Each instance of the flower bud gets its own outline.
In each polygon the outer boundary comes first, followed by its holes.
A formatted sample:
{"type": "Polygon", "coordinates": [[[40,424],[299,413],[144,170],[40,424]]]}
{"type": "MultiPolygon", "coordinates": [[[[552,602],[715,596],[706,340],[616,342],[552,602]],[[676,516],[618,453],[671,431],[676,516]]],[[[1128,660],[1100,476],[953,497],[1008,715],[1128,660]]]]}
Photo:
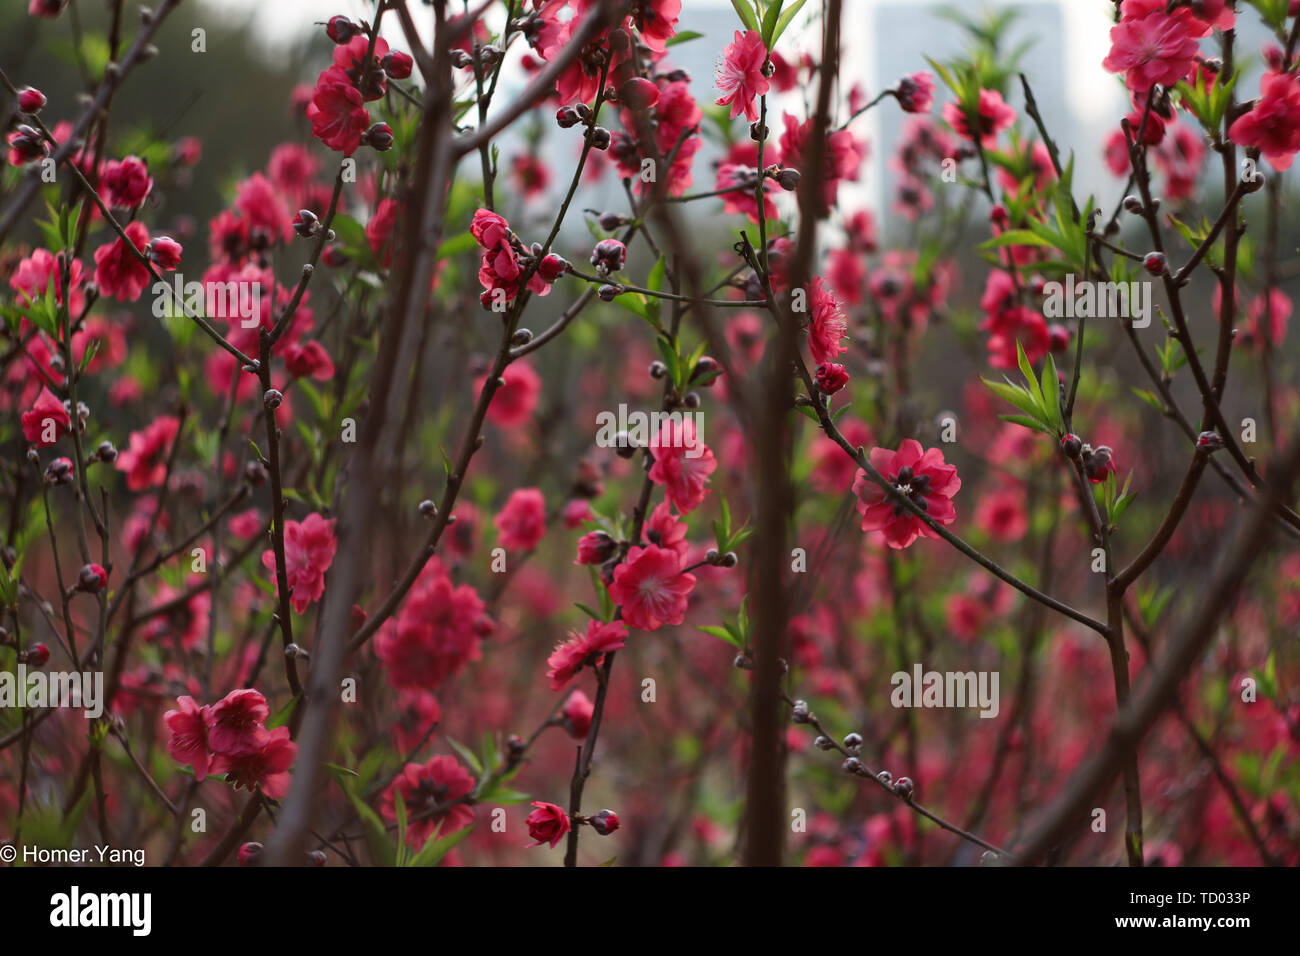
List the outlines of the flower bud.
{"type": "Polygon", "coordinates": [[[631,109],[640,111],[649,109],[657,103],[660,97],[660,90],[652,81],[639,77],[633,77],[622,84],[618,89],[617,98],[621,104],[631,109]]]}
{"type": "Polygon", "coordinates": [[[361,32],[359,26],[355,24],[347,17],[342,15],[337,15],[330,18],[326,25],[327,36],[336,44],[343,45],[347,43],[361,32]]]}
{"type": "Polygon", "coordinates": [[[801,176],[797,170],[790,168],[783,168],[776,174],[775,179],[779,186],[786,191],[792,191],[796,189],[799,183],[801,176]]]}
{"type": "Polygon", "coordinates": [[[266,482],[268,475],[265,465],[261,461],[253,460],[247,463],[245,467],[244,476],[245,481],[254,486],[261,486],[266,482]]]}
{"type": "Polygon", "coordinates": [[[273,388],[266,390],[263,397],[264,407],[272,412],[279,407],[283,401],[283,394],[278,390],[273,388]]]}
{"type": "Polygon", "coordinates": [[[319,848],[308,853],[307,857],[309,865],[316,867],[325,867],[327,860],[326,854],[319,848]]]}
{"type": "Polygon", "coordinates": [[[843,744],[844,748],[852,753],[856,753],[862,745],[863,740],[860,734],[853,732],[846,735],[843,740],[843,744]]]}
{"type": "Polygon", "coordinates": [[[802,700],[797,700],[792,707],[792,718],[795,723],[809,723],[811,715],[807,702],[802,700]]]}
{"type": "Polygon", "coordinates": [[[47,482],[54,485],[63,485],[71,483],[74,478],[73,464],[69,458],[63,457],[51,461],[44,471],[44,477],[47,482]]]}
{"type": "Polygon", "coordinates": [[[892,774],[886,770],[881,770],[876,775],[876,779],[881,783],[888,787],[892,788],[893,782],[892,774]]]}
{"type": "Polygon", "coordinates": [[[912,780],[905,776],[898,779],[893,786],[894,792],[906,800],[910,800],[914,792],[914,785],[912,780]]]}
{"type": "Polygon", "coordinates": [[[860,761],[857,757],[851,756],[842,761],[842,769],[847,773],[852,774],[856,774],[860,773],[862,766],[860,761]]]}
{"type": "Polygon", "coordinates": [[[665,363],[659,360],[655,360],[650,365],[648,370],[650,375],[653,379],[661,379],[667,374],[667,367],[665,363]]]}
{"type": "Polygon", "coordinates": [[[292,224],[296,234],[303,238],[307,238],[318,232],[321,226],[318,218],[312,211],[305,209],[300,209],[292,224]]]}
{"type": "Polygon", "coordinates": [[[546,282],[553,282],[565,274],[569,267],[568,261],[558,255],[551,253],[544,257],[538,265],[537,272],[546,282]]]}
{"type": "Polygon", "coordinates": [[[37,113],[46,105],[47,99],[41,91],[32,87],[27,87],[19,91],[18,100],[20,110],[27,113],[37,113]]]}
{"type": "Polygon", "coordinates": [[[597,126],[592,129],[589,134],[589,138],[592,148],[603,151],[608,149],[612,141],[612,137],[610,131],[606,128],[597,126]]]}
{"type": "Polygon", "coordinates": [[[175,270],[180,264],[183,248],[180,243],[167,236],[156,236],[148,243],[145,250],[150,259],[156,263],[159,268],[168,271],[175,270]]]}
{"type": "Polygon", "coordinates": [[[1132,214],[1138,215],[1142,213],[1144,208],[1142,203],[1139,197],[1135,195],[1127,195],[1123,201],[1123,206],[1125,210],[1132,214]]]}
{"type": "Polygon", "coordinates": [[[598,287],[597,292],[598,296],[605,302],[611,302],[624,291],[622,286],[615,284],[604,284],[598,287]]]}
{"type": "Polygon", "coordinates": [[[832,363],[824,363],[816,367],[815,380],[818,387],[821,391],[829,395],[834,394],[843,388],[848,382],[850,377],[843,365],[832,363]]]}
{"type": "Polygon", "coordinates": [[[621,826],[617,814],[610,810],[604,809],[587,820],[589,824],[600,836],[606,836],[616,831],[621,826]]]}
{"type": "Polygon", "coordinates": [[[418,510],[421,515],[426,518],[432,518],[436,516],[437,512],[436,506],[432,500],[428,499],[423,499],[418,506],[418,510]]]}
{"type": "Polygon", "coordinates": [[[824,751],[828,751],[834,748],[833,742],[827,737],[823,735],[820,735],[814,739],[814,746],[818,749],[824,751]]]}
{"type": "Polygon", "coordinates": [[[1145,255],[1142,260],[1144,268],[1151,274],[1158,276],[1163,274],[1166,269],[1166,256],[1162,253],[1153,251],[1145,255]]]}
{"type": "Polygon", "coordinates": [[[117,450],[111,441],[105,440],[100,443],[96,449],[95,456],[98,460],[107,463],[113,462],[116,458],[118,453],[117,450]]]}
{"type": "Polygon", "coordinates": [[[556,114],[556,122],[559,127],[563,129],[568,129],[578,124],[579,120],[577,112],[571,107],[566,106],[559,109],[556,114]]]}
{"type": "Polygon", "coordinates": [[[23,651],[19,655],[21,662],[28,664],[35,667],[41,667],[48,663],[50,656],[49,648],[43,643],[38,642],[30,645],[23,651]]]}
{"type": "Polygon", "coordinates": [[[83,566],[80,570],[76,587],[80,591],[88,593],[97,593],[103,590],[107,583],[108,575],[107,571],[99,564],[91,563],[83,566]]]}
{"type": "Polygon", "coordinates": [[[411,75],[413,63],[412,56],[400,51],[391,51],[381,59],[381,66],[386,74],[393,79],[406,79],[411,75]]]}
{"type": "Polygon", "coordinates": [[[1068,457],[1072,459],[1076,458],[1080,455],[1082,448],[1082,442],[1078,437],[1072,434],[1067,434],[1060,442],[1061,451],[1068,457]]]}
{"type": "Polygon", "coordinates": [[[762,142],[766,140],[770,131],[768,127],[758,122],[751,123],[750,132],[751,140],[758,142],[762,142]]]}
{"type": "Polygon", "coordinates": [[[264,845],[260,842],[250,841],[241,845],[238,851],[237,856],[238,865],[246,867],[251,866],[256,864],[264,849],[264,845]]]}
{"type": "Polygon", "coordinates": [[[615,239],[605,239],[597,243],[590,258],[591,263],[601,275],[618,272],[624,267],[626,256],[626,248],[622,241],[615,239]]]}
{"type": "Polygon", "coordinates": [[[362,144],[370,146],[376,150],[381,152],[390,150],[394,143],[394,135],[390,125],[381,122],[371,125],[361,137],[362,144]]]}

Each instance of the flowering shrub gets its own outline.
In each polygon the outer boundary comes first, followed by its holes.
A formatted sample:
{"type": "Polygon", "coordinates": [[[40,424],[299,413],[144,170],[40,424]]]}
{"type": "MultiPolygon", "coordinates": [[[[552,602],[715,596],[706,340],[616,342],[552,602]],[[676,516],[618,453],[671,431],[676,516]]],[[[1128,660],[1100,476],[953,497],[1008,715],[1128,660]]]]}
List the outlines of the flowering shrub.
{"type": "MultiPolygon", "coordinates": [[[[239,175],[205,166],[203,142],[114,109],[114,90],[149,80],[153,51],[176,40],[178,0],[161,0],[136,23],[113,19],[111,63],[77,27],[88,104],[47,95],[5,64],[10,116],[0,209],[3,556],[0,572],[0,673],[100,673],[99,712],[0,689],[0,834],[110,834],[164,864],[630,864],[1300,863],[1300,670],[1293,636],[1300,614],[1296,357],[1288,337],[1296,230],[1281,214],[1300,137],[1298,4],[1117,0],[1104,67],[1125,97],[1106,140],[1070,157],[1005,47],[1008,16],[966,21],[970,53],[922,64],[871,99],[853,73],[844,1],[734,0],[735,24],[702,36],[681,0],[497,0],[455,12],[438,0],[423,31],[404,0],[378,0],[365,21],[335,14],[317,29],[317,56],[288,104],[292,129],[268,155],[241,154],[239,175]],[[887,209],[866,208],[860,184],[873,155],[894,173],[887,209]],[[1248,16],[1276,38],[1255,68],[1233,29],[1248,16]],[[692,76],[675,61],[684,43],[716,50],[716,75],[692,76]],[[184,215],[201,182],[221,191],[224,207],[204,224],[184,215]],[[869,111],[904,113],[896,141],[870,140],[869,111]],[[1114,177],[1103,195],[1085,195],[1074,176],[1086,164],[1114,177]]],[[[70,14],[62,3],[31,2],[34,31],[70,14]]]]}

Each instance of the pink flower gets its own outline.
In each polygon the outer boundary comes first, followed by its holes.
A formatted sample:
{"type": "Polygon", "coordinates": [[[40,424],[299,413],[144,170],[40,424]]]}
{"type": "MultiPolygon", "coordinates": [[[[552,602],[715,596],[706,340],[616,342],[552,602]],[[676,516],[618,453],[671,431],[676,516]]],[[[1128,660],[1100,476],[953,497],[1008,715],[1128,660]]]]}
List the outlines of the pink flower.
{"type": "MultiPolygon", "coordinates": [[[[63,304],[62,268],[64,260],[63,253],[54,254],[44,248],[38,248],[28,257],[20,260],[9,281],[9,285],[16,292],[15,299],[20,306],[29,305],[37,299],[44,297],[52,281],[56,303],[63,304]]],[[[81,314],[85,308],[85,276],[82,262],[74,257],[69,268],[69,309],[74,316],[81,314]]]]}
{"type": "Polygon", "coordinates": [[[485,606],[476,591],[469,585],[454,586],[444,566],[435,557],[427,563],[398,614],[381,628],[376,638],[376,653],[385,668],[389,684],[396,688],[435,690],[445,679],[460,671],[466,664],[480,658],[480,635],[492,627],[485,615],[485,606]]]}
{"type": "Polygon", "coordinates": [[[233,757],[248,755],[260,751],[269,739],[264,723],[269,715],[269,708],[263,695],[255,689],[244,688],[232,691],[224,698],[206,710],[207,737],[209,749],[216,754],[233,757]]]}
{"type": "Polygon", "coordinates": [[[326,350],[318,341],[312,340],[304,343],[293,343],[283,348],[286,369],[293,377],[307,377],[326,382],[334,377],[335,367],[326,350]]]}
{"type": "Polygon", "coordinates": [[[810,353],[817,364],[831,363],[848,348],[841,345],[840,340],[847,335],[847,323],[838,303],[833,294],[820,277],[815,277],[811,285],[811,317],[808,328],[810,353]]]}
{"type": "Polygon", "coordinates": [[[114,468],[127,474],[127,488],[132,491],[141,491],[161,484],[166,476],[166,462],[173,442],[178,434],[180,423],[176,417],[165,416],[156,420],[143,431],[134,432],[130,435],[128,448],[120,451],[114,463],[114,468]]]}
{"type": "Polygon", "coordinates": [[[269,239],[289,240],[292,235],[291,213],[278,188],[259,171],[242,181],[237,188],[235,206],[253,230],[262,230],[269,239]]]}
{"type": "Polygon", "coordinates": [[[508,550],[533,551],[544,535],[546,529],[545,502],[541,491],[535,487],[514,490],[493,522],[499,533],[498,543],[508,550]]]}
{"type": "Polygon", "coordinates": [[[269,732],[263,746],[254,752],[237,756],[218,755],[213,762],[212,773],[226,773],[236,789],[259,790],[270,799],[280,799],[287,795],[291,780],[289,770],[297,756],[297,744],[290,739],[289,727],[281,726],[269,732]]]}
{"type": "Polygon", "coordinates": [[[586,521],[592,520],[593,516],[589,502],[581,498],[575,498],[568,501],[562,509],[562,522],[565,529],[570,530],[578,528],[586,521]]]}
{"type": "Polygon", "coordinates": [[[1023,488],[1009,487],[996,490],[984,496],[977,505],[974,518],[976,525],[988,534],[994,541],[1007,542],[1019,540],[1028,530],[1028,519],[1025,509],[1023,488]]]}
{"type": "MultiPolygon", "coordinates": [[[[151,278],[148,268],[137,259],[123,240],[119,237],[112,242],[97,249],[93,255],[96,264],[95,281],[102,295],[114,297],[123,302],[132,302],[138,299],[151,278]]],[[[135,221],[125,226],[124,231],[126,236],[141,254],[149,241],[148,231],[142,223],[135,221]]]]}
{"type": "MultiPolygon", "coordinates": [[[[980,89],[976,118],[978,125],[978,137],[982,145],[989,147],[994,145],[999,132],[1011,126],[1016,116],[1015,110],[1005,102],[996,90],[980,89]]],[[[943,118],[956,133],[968,139],[975,139],[966,111],[957,102],[949,102],[944,104],[942,112],[943,118]]]]}
{"type": "Polygon", "coordinates": [[[646,537],[651,543],[660,547],[673,550],[684,561],[689,550],[689,545],[686,539],[688,527],[674,515],[669,502],[663,501],[655,507],[646,521],[645,526],[646,537]]]}
{"type": "Polygon", "coordinates": [[[180,763],[192,765],[197,782],[204,780],[208,772],[211,758],[207,734],[207,720],[209,708],[199,706],[190,695],[177,698],[178,709],[168,710],[163,717],[170,734],[167,746],[168,753],[180,763]]]}
{"type": "MultiPolygon", "coordinates": [[[[541,392],[542,384],[540,377],[527,361],[518,360],[507,366],[501,376],[505,383],[495,390],[487,414],[488,421],[508,429],[525,423],[531,418],[541,392]]],[[[487,379],[485,375],[475,381],[474,390],[477,397],[487,379]]]]}
{"type": "Polygon", "coordinates": [[[651,545],[631,548],[625,561],[616,568],[609,590],[613,600],[621,606],[623,619],[629,627],[645,630],[656,630],[665,623],[675,625],[682,624],[689,603],[688,597],[695,584],[695,576],[682,571],[677,552],[651,545]]]}
{"type": "Polygon", "coordinates": [[[365,234],[370,248],[377,261],[386,268],[390,265],[394,246],[393,239],[399,208],[395,200],[387,197],[380,201],[375,213],[365,227],[365,234]]]}
{"type": "MultiPolygon", "coordinates": [[[[716,190],[729,190],[721,195],[726,214],[745,214],[754,223],[759,222],[759,210],[755,192],[759,174],[754,168],[731,163],[723,163],[717,169],[716,190]]],[[[777,217],[777,208],[768,195],[778,189],[777,183],[768,177],[763,177],[763,216],[770,221],[777,217]]]]}
{"type": "MultiPolygon", "coordinates": [[[[309,605],[323,596],[325,574],[332,562],[338,544],[334,535],[335,519],[326,519],[313,512],[301,522],[290,520],[285,522],[284,543],[287,582],[292,592],[291,605],[298,614],[304,613],[309,605]]],[[[262,556],[263,566],[274,572],[276,568],[274,549],[267,549],[262,556]]]]}
{"type": "Polygon", "coordinates": [[[453,756],[434,756],[424,764],[408,763],[384,792],[381,803],[381,814],[387,821],[396,821],[396,797],[400,792],[408,819],[407,844],[414,849],[420,848],[436,830],[442,837],[457,832],[473,822],[474,814],[471,807],[463,803],[447,806],[470,793],[476,781],[453,756]],[[441,811],[419,819],[415,818],[436,807],[443,807],[441,811]]]}
{"type": "Polygon", "coordinates": [[[930,72],[920,71],[900,80],[895,92],[896,97],[902,109],[909,113],[927,113],[931,108],[933,102],[934,80],[930,72]]]}
{"type": "Polygon", "coordinates": [[[590,659],[598,665],[604,653],[623,649],[629,631],[623,621],[604,623],[593,620],[588,623],[585,634],[572,633],[567,640],[556,645],[547,661],[549,668],[547,674],[552,690],[560,690],[590,659]]]}
{"type": "Polygon", "coordinates": [[[1266,297],[1262,292],[1251,301],[1248,311],[1248,319],[1245,325],[1245,336],[1247,340],[1261,347],[1266,340],[1274,349],[1281,347],[1286,335],[1288,322],[1293,310],[1292,300],[1280,289],[1272,288],[1266,297]]]}
{"type": "Polygon", "coordinates": [[[511,174],[515,187],[526,200],[544,194],[549,186],[551,179],[549,168],[540,158],[534,155],[519,155],[511,161],[511,174]]]}
{"type": "Polygon", "coordinates": [[[638,0],[633,7],[631,18],[642,40],[652,52],[662,54],[665,50],[668,42],[675,34],[675,27],[682,8],[682,0],[638,0]]]}
{"type": "Polygon", "coordinates": [[[1300,88],[1294,75],[1268,72],[1261,80],[1261,95],[1250,110],[1232,123],[1228,131],[1229,138],[1238,145],[1257,147],[1264,158],[1277,170],[1289,169],[1300,146],[1300,88]]]}
{"type": "MultiPolygon", "coordinates": [[[[900,493],[916,504],[937,523],[945,526],[955,520],[956,514],[951,499],[962,485],[956,467],[945,464],[942,451],[934,448],[925,451],[915,439],[905,439],[896,452],[880,447],[872,448],[869,458],[870,464],[900,493]]],[[[857,507],[863,518],[861,527],[864,532],[880,531],[889,547],[896,549],[908,548],[919,536],[938,537],[937,533],[901,504],[897,503],[859,468],[852,489],[859,499],[857,507]]]]}
{"type": "Polygon", "coordinates": [[[21,421],[24,438],[38,447],[47,447],[56,443],[60,436],[71,432],[71,418],[63,403],[50,392],[47,387],[43,386],[31,409],[22,414],[21,421]]]}
{"type": "Polygon", "coordinates": [[[134,156],[130,156],[120,161],[112,160],[105,162],[100,174],[100,184],[102,197],[110,207],[125,209],[136,209],[142,205],[152,189],[153,184],[144,161],[134,156]]]}
{"type": "Polygon", "coordinates": [[[1189,34],[1188,27],[1182,19],[1165,13],[1163,6],[1138,19],[1125,19],[1110,29],[1111,49],[1101,65],[1110,73],[1124,73],[1127,88],[1134,93],[1144,93],[1157,84],[1169,88],[1191,73],[1200,46],[1189,34]]]}
{"type": "Polygon", "coordinates": [[[709,492],[705,485],[717,466],[713,452],[698,438],[694,419],[688,416],[683,418],[672,417],[663,422],[658,433],[652,437],[648,447],[655,460],[648,474],[652,482],[665,488],[667,499],[683,514],[688,513],[700,504],[709,492]]]}
{"type": "Polygon", "coordinates": [[[744,32],[736,31],[734,41],[724,49],[723,58],[716,70],[716,86],[723,95],[716,101],[718,105],[731,106],[729,118],[733,119],[743,113],[751,123],[759,119],[759,111],[755,102],[756,98],[766,94],[770,85],[767,77],[763,76],[763,65],[768,55],[760,34],[752,30],[744,32]]]}
{"type": "Polygon", "coordinates": [[[536,801],[531,804],[536,808],[528,817],[527,822],[530,838],[536,841],[532,846],[539,846],[548,842],[553,849],[570,830],[571,826],[568,814],[561,808],[554,804],[536,801]]]}
{"type": "Polygon", "coordinates": [[[310,104],[306,107],[306,115],[312,125],[313,135],[333,150],[350,157],[360,145],[361,136],[370,124],[370,117],[364,106],[361,92],[354,87],[346,72],[336,65],[320,73],[310,104]]]}

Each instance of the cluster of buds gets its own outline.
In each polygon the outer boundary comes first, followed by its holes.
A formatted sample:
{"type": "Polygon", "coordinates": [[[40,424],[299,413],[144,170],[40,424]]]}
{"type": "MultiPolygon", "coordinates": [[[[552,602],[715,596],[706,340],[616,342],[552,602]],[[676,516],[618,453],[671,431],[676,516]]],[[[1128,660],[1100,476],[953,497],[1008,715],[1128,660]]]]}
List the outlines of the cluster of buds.
{"type": "Polygon", "coordinates": [[[46,482],[55,486],[71,484],[76,476],[72,461],[64,456],[55,459],[48,464],[44,470],[43,475],[46,482]]]}
{"type": "Polygon", "coordinates": [[[711,565],[726,568],[733,568],[737,566],[738,562],[738,557],[734,551],[729,551],[722,555],[716,548],[710,548],[706,554],[705,561],[711,565]]]}
{"type": "Polygon", "coordinates": [[[1070,433],[1061,438],[1060,445],[1061,452],[1072,460],[1079,460],[1087,480],[1097,483],[1103,482],[1107,475],[1115,471],[1113,460],[1113,449],[1105,445],[1093,446],[1083,441],[1076,435],[1070,433]]]}

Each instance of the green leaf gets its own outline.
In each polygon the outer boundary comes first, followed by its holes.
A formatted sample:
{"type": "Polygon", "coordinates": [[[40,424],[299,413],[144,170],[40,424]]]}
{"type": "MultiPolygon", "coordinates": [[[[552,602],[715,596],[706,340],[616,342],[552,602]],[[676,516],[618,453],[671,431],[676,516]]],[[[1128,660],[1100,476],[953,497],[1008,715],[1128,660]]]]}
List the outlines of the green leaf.
{"type": "Polygon", "coordinates": [[[731,632],[728,628],[714,625],[705,625],[701,626],[697,626],[699,630],[705,633],[718,638],[740,649],[743,649],[743,645],[736,635],[731,632]]]}
{"type": "Polygon", "coordinates": [[[1027,229],[1009,229],[992,238],[980,243],[977,248],[985,250],[1010,246],[1025,246],[1054,247],[1056,243],[1027,229]]]}
{"type": "Polygon", "coordinates": [[[599,613],[587,605],[580,602],[574,602],[576,606],[594,620],[598,622],[602,622],[602,618],[599,613]]]}
{"type": "Polygon", "coordinates": [[[667,41],[665,46],[670,47],[696,39],[701,38],[704,34],[694,31],[682,31],[667,41]]]}
{"type": "Polygon", "coordinates": [[[1024,415],[998,415],[999,419],[1047,434],[1054,434],[1053,430],[1037,419],[1024,415]]]}
{"type": "Polygon", "coordinates": [[[756,32],[761,32],[759,23],[753,6],[746,0],[731,0],[732,5],[746,29],[756,32]]]}
{"type": "Polygon", "coordinates": [[[443,241],[439,246],[436,255],[436,260],[441,260],[472,251],[477,247],[477,242],[470,232],[466,231],[443,241]]]}
{"type": "Polygon", "coordinates": [[[435,866],[460,842],[473,830],[472,824],[445,837],[439,837],[437,832],[429,838],[421,849],[407,863],[407,867],[430,867],[435,866]]]}
{"type": "Polygon", "coordinates": [[[290,701],[268,720],[264,726],[269,730],[287,724],[298,702],[300,695],[295,695],[290,701]]]}
{"type": "Polygon", "coordinates": [[[805,4],[807,0],[798,0],[792,6],[783,13],[777,21],[769,42],[767,44],[769,51],[773,49],[780,38],[789,26],[793,19],[800,11],[805,4]]]}
{"type": "Polygon", "coordinates": [[[763,18],[761,33],[764,45],[770,50],[772,45],[772,36],[775,30],[776,24],[785,0],[769,0],[770,4],[763,18]]]}
{"type": "Polygon", "coordinates": [[[476,776],[483,776],[483,766],[479,759],[470,748],[449,737],[448,736],[447,742],[456,752],[474,771],[476,776]]]}
{"type": "Polygon", "coordinates": [[[385,826],[379,817],[352,787],[346,774],[334,771],[335,780],[360,818],[368,846],[376,862],[384,866],[394,866],[396,861],[396,849],[389,841],[385,826]]]}

